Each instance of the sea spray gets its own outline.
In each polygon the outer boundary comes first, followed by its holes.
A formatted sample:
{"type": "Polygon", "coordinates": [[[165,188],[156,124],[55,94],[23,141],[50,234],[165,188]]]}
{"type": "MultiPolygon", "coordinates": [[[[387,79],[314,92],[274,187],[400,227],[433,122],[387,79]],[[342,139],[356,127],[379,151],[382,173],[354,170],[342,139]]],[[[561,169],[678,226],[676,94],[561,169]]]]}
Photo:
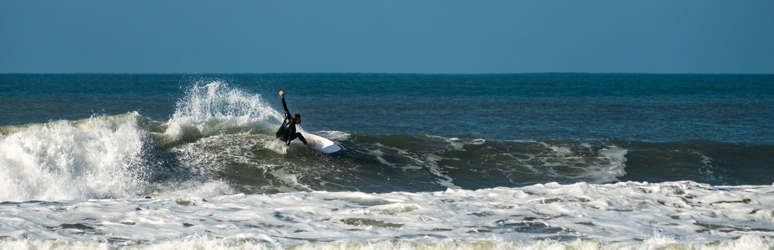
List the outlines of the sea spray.
{"type": "Polygon", "coordinates": [[[29,126],[26,130],[0,137],[0,200],[5,201],[40,200],[66,200],[77,199],[130,197],[142,191],[143,162],[141,158],[146,133],[138,127],[136,121],[137,113],[130,113],[122,116],[109,118],[97,117],[73,122],[61,121],[29,126]]]}
{"type": "Polygon", "coordinates": [[[167,123],[168,127],[164,134],[171,139],[189,142],[202,137],[225,132],[230,132],[247,129],[274,127],[282,121],[283,116],[264,102],[261,96],[243,92],[239,89],[229,87],[227,83],[220,81],[200,81],[195,83],[177,103],[175,112],[167,123]]]}

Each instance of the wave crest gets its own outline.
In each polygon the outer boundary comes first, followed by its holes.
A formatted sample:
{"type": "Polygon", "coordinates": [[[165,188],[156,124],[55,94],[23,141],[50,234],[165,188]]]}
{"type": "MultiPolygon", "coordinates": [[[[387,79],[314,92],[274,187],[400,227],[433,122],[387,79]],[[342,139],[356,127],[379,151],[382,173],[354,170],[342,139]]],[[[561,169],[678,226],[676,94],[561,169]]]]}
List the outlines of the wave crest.
{"type": "Polygon", "coordinates": [[[139,115],[135,112],[113,117],[93,117],[89,119],[76,121],[61,121],[44,124],[27,125],[24,131],[17,125],[19,131],[0,138],[0,194],[0,200],[18,201],[35,199],[43,200],[81,199],[107,197],[124,197],[137,192],[140,187],[139,180],[143,174],[142,170],[145,165],[141,157],[147,132],[139,128],[136,121],[139,115]]]}
{"type": "Polygon", "coordinates": [[[255,129],[264,130],[279,124],[283,120],[283,115],[268,105],[259,94],[249,94],[239,89],[233,88],[223,81],[217,80],[213,81],[202,81],[198,82],[186,92],[185,96],[178,101],[175,112],[167,123],[166,129],[163,133],[167,140],[188,142],[203,137],[226,132],[234,132],[255,129]]]}

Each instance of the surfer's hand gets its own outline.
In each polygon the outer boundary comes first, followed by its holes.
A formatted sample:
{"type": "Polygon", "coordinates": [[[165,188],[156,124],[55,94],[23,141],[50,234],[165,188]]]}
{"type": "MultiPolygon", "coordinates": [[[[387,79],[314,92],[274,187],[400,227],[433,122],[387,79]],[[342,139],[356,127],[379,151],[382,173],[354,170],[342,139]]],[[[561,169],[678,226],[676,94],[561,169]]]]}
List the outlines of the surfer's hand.
{"type": "Polygon", "coordinates": [[[281,98],[284,98],[284,92],[283,91],[279,91],[279,96],[280,94],[281,98]]]}

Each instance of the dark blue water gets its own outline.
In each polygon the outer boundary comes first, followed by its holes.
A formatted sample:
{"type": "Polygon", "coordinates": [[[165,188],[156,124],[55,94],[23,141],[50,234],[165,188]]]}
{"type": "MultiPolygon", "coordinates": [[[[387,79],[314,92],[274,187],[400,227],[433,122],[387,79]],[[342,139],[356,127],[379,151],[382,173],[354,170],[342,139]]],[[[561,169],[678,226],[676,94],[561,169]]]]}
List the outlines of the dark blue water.
{"type": "MultiPolygon", "coordinates": [[[[551,182],[570,183],[581,181],[596,183],[630,180],[654,182],[684,180],[727,185],[772,184],[774,176],[774,75],[657,75],[635,74],[557,74],[457,75],[327,74],[203,75],[14,75],[0,75],[0,126],[25,126],[59,120],[75,121],[95,117],[120,115],[136,111],[147,122],[139,122],[149,134],[163,134],[193,89],[220,82],[219,91],[238,91],[242,96],[282,111],[278,91],[284,90],[290,111],[303,115],[303,128],[312,132],[338,131],[349,135],[337,140],[345,149],[337,154],[320,156],[299,151],[287,158],[254,148],[245,148],[252,156],[230,155],[215,161],[199,159],[195,155],[213,155],[235,145],[242,145],[272,133],[274,120],[263,125],[237,126],[211,134],[196,132],[172,143],[149,139],[145,153],[155,172],[147,177],[169,182],[173,176],[193,172],[177,170],[187,161],[202,165],[244,192],[280,192],[291,185],[270,174],[265,166],[282,166],[284,173],[294,173],[303,187],[315,190],[354,190],[378,192],[443,190],[449,187],[472,189],[551,182]],[[263,178],[243,178],[247,175],[263,178]]],[[[240,103],[222,98],[213,102],[240,103]]],[[[219,107],[221,114],[234,107],[219,107]]],[[[243,114],[245,107],[235,107],[243,114]]]]}
{"type": "MultiPolygon", "coordinates": [[[[155,120],[164,121],[175,112],[175,104],[189,87],[198,82],[209,80],[223,80],[232,86],[271,100],[279,90],[286,90],[291,111],[304,114],[307,127],[320,130],[336,130],[362,134],[391,134],[452,136],[469,135],[480,138],[521,139],[600,139],[611,138],[641,141],[671,141],[704,140],[760,144],[774,142],[774,125],[769,121],[774,115],[774,75],[648,75],[600,74],[449,75],[312,74],[280,74],[273,75],[0,75],[0,94],[3,98],[1,125],[35,123],[61,119],[82,119],[94,114],[114,115],[134,111],[155,120]]],[[[270,104],[282,110],[277,100],[270,104]]]]}

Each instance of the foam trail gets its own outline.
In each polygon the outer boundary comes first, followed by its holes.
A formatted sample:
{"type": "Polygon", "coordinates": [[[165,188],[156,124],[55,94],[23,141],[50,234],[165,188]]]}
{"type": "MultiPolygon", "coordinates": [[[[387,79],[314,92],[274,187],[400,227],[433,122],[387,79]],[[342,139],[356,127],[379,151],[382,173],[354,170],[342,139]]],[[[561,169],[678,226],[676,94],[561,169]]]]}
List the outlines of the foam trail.
{"type": "Polygon", "coordinates": [[[546,174],[550,175],[595,183],[617,182],[619,177],[626,175],[625,169],[627,160],[626,156],[628,150],[612,145],[603,146],[599,149],[595,149],[589,143],[552,145],[541,141],[539,144],[548,149],[533,156],[529,156],[530,160],[535,160],[542,163],[541,167],[546,174]],[[560,171],[556,169],[565,169],[560,171]]]}

